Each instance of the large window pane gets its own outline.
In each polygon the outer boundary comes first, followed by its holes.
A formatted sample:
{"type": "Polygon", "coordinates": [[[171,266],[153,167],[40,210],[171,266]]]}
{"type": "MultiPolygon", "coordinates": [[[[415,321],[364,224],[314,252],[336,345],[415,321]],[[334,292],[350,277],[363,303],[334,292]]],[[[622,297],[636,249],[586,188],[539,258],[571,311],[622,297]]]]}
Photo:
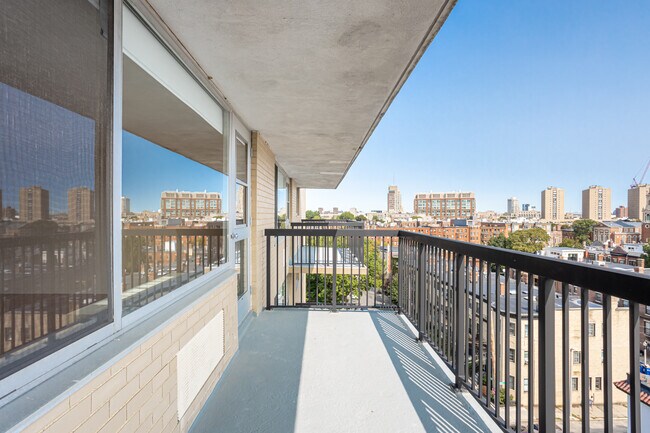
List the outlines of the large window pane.
{"type": "MultiPolygon", "coordinates": [[[[87,0],[61,0],[50,2],[27,0],[1,0],[0,6],[0,149],[0,379],[109,322],[109,277],[111,269],[109,231],[109,167],[112,96],[110,92],[112,80],[108,22],[95,3],[87,0]]],[[[108,14],[112,9],[111,1],[102,2],[108,14]]]]}
{"type": "Polygon", "coordinates": [[[276,228],[289,228],[289,179],[278,166],[276,169],[276,228]]]}
{"type": "MultiPolygon", "coordinates": [[[[215,113],[222,114],[218,105],[213,109],[204,103],[200,112],[191,107],[193,100],[184,101],[164,83],[158,80],[156,72],[143,69],[142,63],[124,55],[123,140],[123,202],[129,204],[128,213],[123,208],[122,293],[123,314],[128,314],[226,263],[227,259],[228,205],[228,154],[224,135],[217,129],[222,123],[222,119],[205,119],[215,113]]],[[[175,83],[191,80],[182,67],[175,83]]],[[[126,29],[125,38],[136,32],[126,29]]],[[[125,40],[125,45],[133,46],[133,41],[125,40]]],[[[153,60],[147,67],[157,67],[153,60]]],[[[144,48],[143,57],[149,52],[144,48]]],[[[189,92],[189,99],[196,94],[189,92]]]]}

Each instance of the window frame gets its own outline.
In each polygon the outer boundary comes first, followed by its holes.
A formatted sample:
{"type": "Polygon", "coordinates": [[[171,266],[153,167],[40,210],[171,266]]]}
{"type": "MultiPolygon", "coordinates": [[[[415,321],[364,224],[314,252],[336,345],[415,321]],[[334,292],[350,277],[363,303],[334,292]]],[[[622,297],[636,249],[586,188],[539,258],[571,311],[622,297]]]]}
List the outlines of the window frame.
{"type": "MultiPolygon", "coordinates": [[[[220,278],[226,272],[234,270],[234,240],[229,238],[226,263],[218,268],[187,283],[173,291],[127,315],[122,317],[122,239],[121,203],[122,191],[122,117],[123,79],[122,75],[123,35],[122,25],[124,12],[127,8],[143,23],[152,34],[172,55],[187,72],[220,107],[223,113],[223,130],[224,144],[228,153],[228,192],[229,196],[228,227],[230,235],[235,227],[234,197],[237,173],[232,172],[234,164],[235,135],[230,133],[234,112],[228,103],[202,80],[200,73],[187,58],[180,55],[174,50],[173,37],[147,19],[146,12],[138,10],[126,0],[114,0],[108,23],[112,25],[112,54],[109,84],[111,88],[112,115],[107,154],[108,179],[107,196],[108,206],[105,214],[109,221],[105,230],[109,232],[107,242],[111,250],[106,252],[106,271],[108,298],[108,322],[49,354],[38,359],[0,380],[1,387],[14,390],[0,397],[0,406],[16,399],[28,391],[48,380],[61,371],[69,367],[87,354],[100,348],[117,338],[137,324],[151,317],[176,301],[220,278]]],[[[242,140],[248,145],[250,162],[250,140],[242,140]]],[[[248,188],[249,204],[251,192],[248,188]]],[[[249,182],[250,186],[250,168],[249,164],[249,182]]],[[[251,213],[249,208],[248,222],[251,213]]]]}

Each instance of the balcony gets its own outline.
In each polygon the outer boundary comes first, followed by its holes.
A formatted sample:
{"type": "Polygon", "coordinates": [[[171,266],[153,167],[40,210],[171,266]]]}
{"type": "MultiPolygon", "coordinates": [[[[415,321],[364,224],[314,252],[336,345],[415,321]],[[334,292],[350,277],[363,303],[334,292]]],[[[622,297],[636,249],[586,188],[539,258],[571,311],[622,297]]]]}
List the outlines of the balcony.
{"type": "Polygon", "coordinates": [[[465,395],[455,392],[451,386],[452,376],[437,357],[416,341],[417,336],[395,312],[386,310],[349,310],[337,312],[309,309],[276,309],[265,312],[252,322],[240,344],[239,351],[190,431],[194,433],[211,432],[341,432],[346,431],[373,432],[423,432],[427,431],[476,432],[489,431],[487,425],[477,414],[465,395]]]}
{"type": "Polygon", "coordinates": [[[483,431],[641,431],[641,395],[643,389],[640,374],[639,311],[650,302],[650,278],[636,274],[396,230],[335,229],[318,227],[267,230],[267,310],[253,320],[229,369],[192,427],[192,431],[483,431]],[[627,392],[620,391],[613,383],[628,379],[627,392]]]}

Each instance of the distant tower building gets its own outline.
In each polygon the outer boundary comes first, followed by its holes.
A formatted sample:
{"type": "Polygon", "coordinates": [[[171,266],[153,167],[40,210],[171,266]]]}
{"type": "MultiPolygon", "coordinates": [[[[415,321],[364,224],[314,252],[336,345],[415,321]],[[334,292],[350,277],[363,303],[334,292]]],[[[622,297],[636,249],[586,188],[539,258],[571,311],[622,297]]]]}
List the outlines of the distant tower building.
{"type": "Polygon", "coordinates": [[[94,191],[86,187],[76,187],[68,190],[68,221],[74,223],[88,223],[94,221],[94,214],[95,198],[94,191]]]}
{"type": "Polygon", "coordinates": [[[628,216],[628,210],[625,206],[621,205],[615,209],[614,213],[617,219],[618,218],[627,218],[628,216]]]}
{"type": "Polygon", "coordinates": [[[402,206],[401,193],[396,185],[392,185],[388,187],[387,202],[387,209],[388,213],[400,213],[403,211],[402,206]]]}
{"type": "Polygon", "coordinates": [[[521,206],[522,211],[529,211],[531,206],[529,205],[531,204],[526,203],[522,204],[522,208],[521,206]]]}
{"type": "Polygon", "coordinates": [[[49,191],[44,189],[39,186],[34,186],[30,187],[24,187],[19,189],[19,201],[20,221],[29,222],[41,220],[47,220],[50,218],[49,207],[49,191]]]}
{"type": "Polygon", "coordinates": [[[414,202],[414,211],[420,214],[424,214],[441,219],[467,219],[476,213],[476,201],[474,192],[451,192],[447,193],[443,192],[441,193],[419,193],[415,195],[414,202]]]}
{"type": "Polygon", "coordinates": [[[642,184],[633,186],[628,190],[628,217],[631,219],[635,219],[642,220],[644,208],[646,202],[646,198],[650,192],[650,184],[642,184]]]}
{"type": "Polygon", "coordinates": [[[541,219],[549,221],[559,221],[564,219],[564,190],[556,187],[549,187],[541,193],[541,202],[542,206],[541,213],[541,219]]]}
{"type": "Polygon", "coordinates": [[[515,197],[512,197],[507,200],[507,213],[511,215],[515,215],[519,213],[520,208],[520,204],[519,200],[515,197]]]}
{"type": "Polygon", "coordinates": [[[642,221],[648,223],[650,223],[650,191],[646,197],[646,204],[644,212],[642,221]]]}
{"type": "Polygon", "coordinates": [[[130,198],[122,195],[121,200],[121,216],[125,216],[131,213],[130,206],[130,198]]]}
{"type": "Polygon", "coordinates": [[[161,215],[163,219],[176,218],[201,219],[205,217],[214,217],[220,215],[222,210],[222,200],[220,192],[203,192],[171,191],[163,191],[161,194],[161,215]]]}
{"type": "Polygon", "coordinates": [[[586,219],[590,219],[598,221],[606,220],[611,218],[611,189],[596,185],[592,185],[587,189],[582,191],[582,218],[586,219]]]}

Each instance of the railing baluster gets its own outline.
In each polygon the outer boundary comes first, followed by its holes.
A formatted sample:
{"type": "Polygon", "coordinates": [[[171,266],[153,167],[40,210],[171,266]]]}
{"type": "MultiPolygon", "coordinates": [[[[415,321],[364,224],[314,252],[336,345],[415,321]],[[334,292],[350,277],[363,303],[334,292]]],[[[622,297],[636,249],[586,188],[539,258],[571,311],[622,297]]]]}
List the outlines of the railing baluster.
{"type": "Polygon", "coordinates": [[[639,354],[640,347],[639,324],[640,317],[639,304],[635,302],[629,302],[629,335],[630,341],[629,350],[630,388],[629,411],[630,416],[629,423],[629,433],[641,433],[640,418],[640,394],[641,390],[640,385],[639,354]]]}
{"type": "Polygon", "coordinates": [[[522,392],[521,388],[522,384],[522,370],[521,366],[522,360],[522,335],[521,330],[522,318],[521,311],[522,307],[521,290],[521,271],[517,269],[515,273],[516,307],[515,305],[516,311],[515,348],[515,371],[516,389],[515,400],[516,416],[515,414],[516,428],[517,432],[521,431],[522,422],[521,417],[521,411],[522,403],[521,398],[522,392]]]}
{"type": "Polygon", "coordinates": [[[613,388],[612,365],[612,297],[609,295],[604,295],[603,298],[603,374],[604,388],[604,424],[605,432],[609,433],[613,432],[613,388]]]}
{"type": "Polygon", "coordinates": [[[535,311],[534,298],[534,275],[528,272],[528,336],[528,391],[528,431],[532,433],[534,426],[534,404],[535,392],[534,367],[535,363],[534,348],[534,321],[535,311]]]}
{"type": "Polygon", "coordinates": [[[540,356],[539,369],[539,407],[540,431],[547,432],[555,431],[555,323],[554,319],[555,311],[555,294],[553,286],[554,281],[550,279],[540,276],[540,281],[539,288],[540,292],[539,299],[539,352],[540,356]]]}
{"type": "Polygon", "coordinates": [[[581,288],[581,364],[581,385],[582,429],[583,433],[588,433],[590,430],[590,411],[591,399],[590,395],[589,358],[589,310],[588,295],[589,291],[585,288],[581,288]]]}
{"type": "Polygon", "coordinates": [[[463,267],[465,256],[461,254],[455,254],[455,261],[454,269],[455,277],[455,304],[456,308],[455,323],[455,348],[456,352],[455,357],[455,373],[456,377],[455,382],[455,387],[460,389],[466,380],[466,365],[465,350],[467,333],[465,328],[466,324],[466,315],[467,311],[465,287],[465,279],[463,274],[463,267]]]}
{"type": "Polygon", "coordinates": [[[562,283],[562,365],[563,385],[562,383],[563,393],[563,431],[570,432],[571,406],[571,391],[572,382],[571,378],[570,361],[569,330],[570,326],[569,315],[569,292],[567,283],[562,283]]]}

